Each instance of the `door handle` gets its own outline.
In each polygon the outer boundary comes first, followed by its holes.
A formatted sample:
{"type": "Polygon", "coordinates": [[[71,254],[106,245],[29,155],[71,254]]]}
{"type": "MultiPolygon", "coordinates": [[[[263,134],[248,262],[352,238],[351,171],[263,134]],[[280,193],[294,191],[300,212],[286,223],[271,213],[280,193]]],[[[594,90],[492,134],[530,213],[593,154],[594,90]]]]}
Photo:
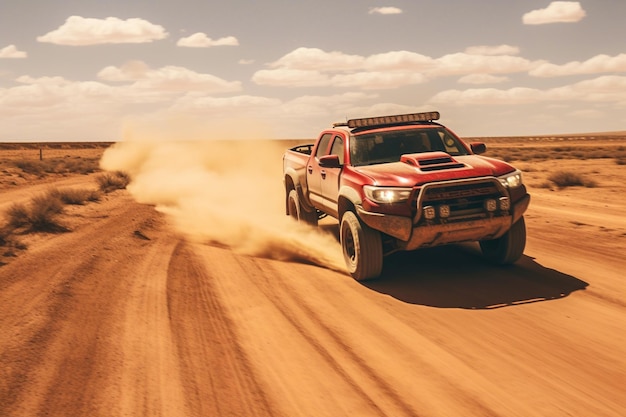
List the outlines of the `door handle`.
{"type": "Polygon", "coordinates": [[[325,170],[321,170],[320,172],[322,179],[325,179],[326,177],[326,172],[325,170]]]}
{"type": "Polygon", "coordinates": [[[313,173],[313,168],[312,166],[308,166],[308,173],[311,174],[313,173]]]}

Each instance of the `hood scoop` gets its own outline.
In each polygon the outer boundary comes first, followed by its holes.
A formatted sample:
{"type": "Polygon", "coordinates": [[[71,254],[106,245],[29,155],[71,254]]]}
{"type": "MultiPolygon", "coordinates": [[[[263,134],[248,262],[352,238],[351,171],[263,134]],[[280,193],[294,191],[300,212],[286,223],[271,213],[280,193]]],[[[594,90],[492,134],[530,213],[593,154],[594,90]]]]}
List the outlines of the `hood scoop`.
{"type": "Polygon", "coordinates": [[[406,154],[401,156],[400,161],[407,164],[415,167],[423,171],[434,171],[458,168],[463,168],[465,165],[456,161],[448,154],[444,152],[424,152],[426,153],[406,154]]]}

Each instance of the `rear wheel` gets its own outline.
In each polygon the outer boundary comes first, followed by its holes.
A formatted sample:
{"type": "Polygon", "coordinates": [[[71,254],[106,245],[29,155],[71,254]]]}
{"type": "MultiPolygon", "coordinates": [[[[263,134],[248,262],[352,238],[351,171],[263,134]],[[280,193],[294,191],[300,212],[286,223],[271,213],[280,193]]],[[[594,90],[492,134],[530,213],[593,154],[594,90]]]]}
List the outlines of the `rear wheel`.
{"type": "Polygon", "coordinates": [[[318,222],[318,218],[316,210],[310,212],[305,210],[300,203],[297,191],[295,189],[291,189],[288,195],[288,212],[291,217],[298,221],[304,222],[311,225],[316,226],[318,222]]]}
{"type": "Polygon", "coordinates": [[[378,277],[382,271],[383,259],[381,233],[362,223],[353,212],[347,211],[342,217],[340,229],[340,238],[344,257],[348,271],[354,279],[361,281],[378,277]]]}
{"type": "Polygon", "coordinates": [[[492,240],[479,241],[481,250],[486,259],[497,264],[505,265],[514,263],[521,257],[524,251],[526,240],[526,231],[524,218],[522,217],[515,223],[514,223],[509,231],[499,238],[492,240]]]}

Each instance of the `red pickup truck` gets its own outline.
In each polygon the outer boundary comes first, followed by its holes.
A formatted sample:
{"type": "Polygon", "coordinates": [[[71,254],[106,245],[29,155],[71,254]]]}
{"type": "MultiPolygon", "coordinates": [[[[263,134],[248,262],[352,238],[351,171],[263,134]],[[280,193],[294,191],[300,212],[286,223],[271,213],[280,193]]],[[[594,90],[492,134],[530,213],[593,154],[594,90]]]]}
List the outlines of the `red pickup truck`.
{"type": "Polygon", "coordinates": [[[484,257],[498,264],[512,264],[521,257],[525,247],[526,233],[523,215],[529,205],[530,197],[522,181],[522,172],[505,162],[480,155],[486,151],[486,144],[478,142],[467,144],[442,124],[434,122],[440,118],[438,111],[389,116],[354,119],[339,123],[321,133],[315,144],[298,146],[287,151],[283,156],[286,214],[314,226],[326,215],[336,218],[340,225],[340,240],[349,273],[359,281],[378,277],[382,273],[383,257],[391,253],[460,242],[478,241],[484,257]]]}

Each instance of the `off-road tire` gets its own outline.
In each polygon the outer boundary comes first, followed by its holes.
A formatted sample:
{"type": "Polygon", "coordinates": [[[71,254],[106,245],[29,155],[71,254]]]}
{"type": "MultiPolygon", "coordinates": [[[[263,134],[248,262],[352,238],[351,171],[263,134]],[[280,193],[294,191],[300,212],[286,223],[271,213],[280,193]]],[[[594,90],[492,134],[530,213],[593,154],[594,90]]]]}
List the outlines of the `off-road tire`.
{"type": "Polygon", "coordinates": [[[515,223],[514,223],[509,231],[499,238],[492,240],[479,241],[481,250],[485,258],[494,263],[501,265],[511,264],[517,261],[523,254],[526,242],[526,231],[524,217],[522,217],[515,223]]]}
{"type": "Polygon", "coordinates": [[[298,194],[296,190],[292,188],[288,195],[288,212],[291,217],[298,221],[306,223],[313,226],[317,226],[318,222],[318,216],[316,210],[310,211],[310,212],[305,210],[299,200],[298,194]]]}
{"type": "Polygon", "coordinates": [[[361,281],[375,278],[379,276],[382,270],[383,262],[383,256],[381,234],[377,231],[362,223],[353,212],[349,211],[342,215],[340,230],[340,239],[344,257],[348,271],[355,280],[361,281]]]}

